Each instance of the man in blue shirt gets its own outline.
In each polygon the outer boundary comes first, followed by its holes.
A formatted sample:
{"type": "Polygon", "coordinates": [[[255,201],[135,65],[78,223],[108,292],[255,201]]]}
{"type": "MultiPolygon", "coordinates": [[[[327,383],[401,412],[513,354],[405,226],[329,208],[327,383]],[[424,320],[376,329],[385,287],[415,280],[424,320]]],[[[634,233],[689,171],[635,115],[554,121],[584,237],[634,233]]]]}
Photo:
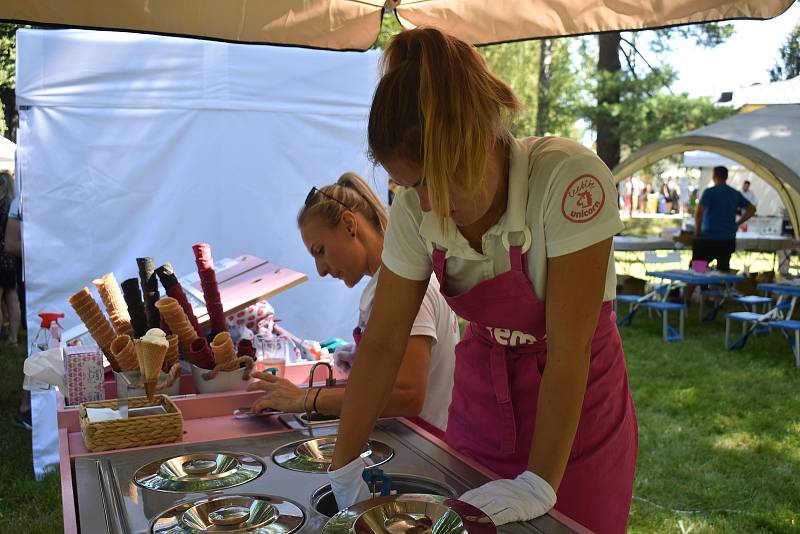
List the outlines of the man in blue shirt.
{"type": "Polygon", "coordinates": [[[723,166],[713,168],[713,180],[715,185],[704,191],[697,209],[695,218],[697,231],[693,249],[692,261],[697,260],[703,260],[707,261],[716,260],[716,268],[721,271],[730,271],[729,261],[736,247],[736,233],[739,226],[755,214],[756,208],[740,192],[726,184],[728,176],[728,169],[723,166]],[[739,209],[743,210],[741,217],[736,220],[739,209]]]}

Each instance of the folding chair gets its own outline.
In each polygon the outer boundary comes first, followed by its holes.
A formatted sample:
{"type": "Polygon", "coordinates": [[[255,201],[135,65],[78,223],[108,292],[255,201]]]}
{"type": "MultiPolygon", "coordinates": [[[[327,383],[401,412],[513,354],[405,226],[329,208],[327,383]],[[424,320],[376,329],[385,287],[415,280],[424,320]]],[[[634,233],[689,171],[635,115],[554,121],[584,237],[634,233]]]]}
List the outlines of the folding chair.
{"type": "Polygon", "coordinates": [[[795,359],[796,367],[800,368],[800,321],[797,320],[785,319],[786,320],[772,321],[767,324],[771,328],[779,328],[790,344],[795,359]],[[791,336],[789,332],[792,332],[791,336]]]}
{"type": "Polygon", "coordinates": [[[686,306],[682,303],[678,303],[661,301],[648,301],[642,303],[641,306],[654,310],[660,313],[662,317],[662,329],[663,341],[668,342],[682,340],[684,337],[684,327],[686,306]],[[676,311],[679,315],[679,325],[677,330],[669,323],[668,318],[669,311],[676,311]]]}
{"type": "Polygon", "coordinates": [[[769,322],[780,321],[786,318],[785,314],[791,313],[793,303],[793,299],[779,299],[773,308],[762,314],[748,311],[738,312],[734,312],[726,314],[726,321],[725,344],[726,348],[730,350],[738,350],[744,347],[751,334],[763,331],[764,326],[769,327],[769,322]],[[731,321],[742,321],[742,334],[740,338],[729,344],[729,339],[731,327],[731,321]]]}

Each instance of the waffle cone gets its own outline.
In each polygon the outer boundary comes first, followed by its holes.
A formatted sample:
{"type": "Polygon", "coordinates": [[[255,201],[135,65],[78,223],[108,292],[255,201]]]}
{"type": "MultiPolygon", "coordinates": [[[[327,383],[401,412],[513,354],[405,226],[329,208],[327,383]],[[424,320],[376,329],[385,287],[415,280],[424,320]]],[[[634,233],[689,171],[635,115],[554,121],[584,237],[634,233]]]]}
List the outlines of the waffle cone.
{"type": "Polygon", "coordinates": [[[167,368],[172,368],[173,365],[178,362],[179,356],[179,339],[177,335],[173,334],[166,337],[169,343],[165,357],[165,363],[167,368]]]}
{"type": "Polygon", "coordinates": [[[165,358],[166,352],[168,347],[146,341],[139,340],[135,340],[134,344],[139,365],[139,368],[145,382],[157,380],[165,358]]]}
{"type": "Polygon", "coordinates": [[[156,306],[171,332],[178,335],[180,350],[187,353],[192,341],[197,338],[197,334],[177,300],[171,297],[163,297],[156,302],[156,306]]]}
{"type": "Polygon", "coordinates": [[[87,287],[81,288],[81,290],[69,297],[68,301],[73,308],[77,307],[77,306],[90,300],[94,300],[92,295],[90,291],[87,287]]]}
{"type": "Polygon", "coordinates": [[[126,304],[118,283],[113,273],[108,273],[100,279],[92,280],[99,293],[109,315],[117,314],[130,321],[130,317],[128,313],[126,304]]]}
{"type": "Polygon", "coordinates": [[[226,332],[223,332],[216,335],[211,346],[213,357],[216,365],[224,364],[228,364],[236,359],[236,354],[230,334],[226,332]]]}
{"type": "Polygon", "coordinates": [[[132,371],[138,369],[138,361],[132,338],[126,335],[121,336],[117,336],[110,345],[110,350],[120,367],[122,371],[132,371]]]}

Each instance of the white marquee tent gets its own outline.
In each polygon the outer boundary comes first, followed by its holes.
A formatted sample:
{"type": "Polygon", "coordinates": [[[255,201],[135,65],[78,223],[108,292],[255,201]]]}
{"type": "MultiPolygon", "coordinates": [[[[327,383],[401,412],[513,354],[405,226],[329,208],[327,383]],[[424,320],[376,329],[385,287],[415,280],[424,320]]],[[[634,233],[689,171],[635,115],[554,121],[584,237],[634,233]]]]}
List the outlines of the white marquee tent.
{"type": "Polygon", "coordinates": [[[7,171],[14,171],[15,163],[15,158],[16,144],[4,137],[0,136],[0,171],[4,170],[7,171]]]}
{"type": "MultiPolygon", "coordinates": [[[[251,46],[159,36],[77,30],[20,30],[17,35],[17,102],[20,109],[17,175],[21,189],[28,332],[35,333],[39,326],[36,314],[42,311],[66,312],[65,327],[78,323],[66,299],[105,272],[113,271],[119,281],[137,274],[135,257],[154,256],[158,265],[170,260],[180,275],[195,271],[192,243],[210,242],[215,259],[249,253],[309,275],[309,281],[270,299],[285,327],[304,338],[348,337],[356,321],[360,291],[347,289],[337,280],[319,278],[296,228],[296,215],[311,187],[335,181],[342,172],[353,170],[372,180],[382,198],[386,198],[386,174],[375,174],[366,157],[366,119],[377,76],[379,52],[347,53],[281,47],[251,46]]],[[[49,446],[34,437],[37,474],[52,458],[49,446]]]]}
{"type": "Polygon", "coordinates": [[[737,162],[760,177],[777,190],[797,233],[800,219],[800,133],[800,104],[766,106],[755,111],[739,114],[713,124],[670,139],[655,142],[636,151],[615,167],[613,171],[617,182],[639,170],[670,155],[695,150],[703,150],[716,153],[737,162]]]}

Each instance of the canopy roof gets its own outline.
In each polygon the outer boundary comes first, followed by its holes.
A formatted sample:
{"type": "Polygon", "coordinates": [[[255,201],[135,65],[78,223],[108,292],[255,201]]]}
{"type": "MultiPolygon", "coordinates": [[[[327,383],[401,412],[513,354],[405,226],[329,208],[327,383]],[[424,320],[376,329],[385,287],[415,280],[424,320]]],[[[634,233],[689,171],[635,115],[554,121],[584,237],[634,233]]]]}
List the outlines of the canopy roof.
{"type": "Polygon", "coordinates": [[[37,0],[3,0],[0,4],[0,20],[100,29],[113,29],[241,42],[295,45],[332,49],[366,50],[376,41],[384,8],[394,9],[404,27],[434,26],[475,44],[484,44],[516,40],[582,34],[618,30],[633,30],[730,19],[765,19],[775,17],[790,7],[794,0],[646,0],[636,2],[622,2],[617,0],[439,0],[262,0],[37,0]]]}
{"type": "Polygon", "coordinates": [[[800,104],[770,105],[749,113],[742,113],[700,129],[695,130],[670,139],[659,141],[641,148],[615,167],[614,174],[617,182],[635,172],[668,156],[692,150],[703,150],[713,152],[736,161],[762,178],[777,190],[787,210],[797,237],[800,218],[800,137],[800,104]]]}
{"type": "Polygon", "coordinates": [[[800,75],[790,79],[764,84],[760,84],[738,88],[732,91],[723,92],[718,101],[719,105],[738,109],[746,105],[800,104],[800,75]]]}

